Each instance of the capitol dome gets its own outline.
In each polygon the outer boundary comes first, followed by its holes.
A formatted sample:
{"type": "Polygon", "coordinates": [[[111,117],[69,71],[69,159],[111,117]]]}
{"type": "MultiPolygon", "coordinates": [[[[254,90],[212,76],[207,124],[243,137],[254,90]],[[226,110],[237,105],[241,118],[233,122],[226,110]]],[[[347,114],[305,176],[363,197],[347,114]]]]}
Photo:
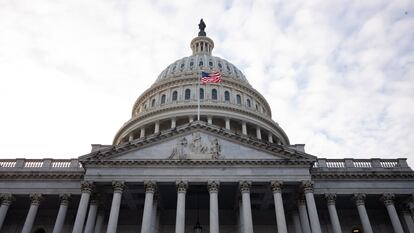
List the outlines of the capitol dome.
{"type": "Polygon", "coordinates": [[[178,60],[166,67],[160,74],[152,86],[139,96],[133,107],[131,119],[124,124],[117,133],[113,141],[114,145],[120,144],[150,135],[159,133],[164,130],[174,129],[183,125],[194,124],[200,121],[223,130],[228,130],[241,135],[281,145],[290,145],[288,137],[279,125],[271,119],[272,116],[270,106],[264,97],[250,85],[244,74],[234,65],[226,60],[212,55],[214,44],[213,40],[205,35],[205,22],[201,22],[199,35],[193,39],[190,44],[192,55],[178,60]],[[219,72],[221,76],[221,82],[204,85],[199,85],[201,72],[219,72]],[[200,118],[198,119],[197,109],[200,100],[200,118]]]}

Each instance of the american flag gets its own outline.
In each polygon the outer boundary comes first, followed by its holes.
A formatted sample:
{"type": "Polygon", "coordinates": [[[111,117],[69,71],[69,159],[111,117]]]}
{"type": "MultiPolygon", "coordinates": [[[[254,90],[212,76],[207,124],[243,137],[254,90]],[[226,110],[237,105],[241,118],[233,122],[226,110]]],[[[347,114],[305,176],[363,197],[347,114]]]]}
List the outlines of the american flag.
{"type": "Polygon", "coordinates": [[[209,73],[205,72],[202,72],[201,75],[201,80],[200,84],[215,83],[217,83],[221,82],[221,74],[218,72],[213,72],[209,73]]]}

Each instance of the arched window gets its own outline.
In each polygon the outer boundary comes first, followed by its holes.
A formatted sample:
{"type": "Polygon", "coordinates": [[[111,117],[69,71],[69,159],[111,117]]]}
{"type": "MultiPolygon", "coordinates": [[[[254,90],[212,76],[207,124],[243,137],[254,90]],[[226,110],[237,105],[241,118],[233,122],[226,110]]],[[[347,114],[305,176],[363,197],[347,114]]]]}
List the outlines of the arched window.
{"type": "Polygon", "coordinates": [[[204,99],[204,90],[205,89],[201,88],[199,90],[199,97],[200,99],[204,99]]]}
{"type": "Polygon", "coordinates": [[[153,99],[151,103],[151,107],[154,107],[155,105],[155,99],[153,99]]]}
{"type": "Polygon", "coordinates": [[[246,99],[248,100],[246,101],[247,107],[251,108],[249,107],[251,107],[251,103],[250,99],[246,99]]]}
{"type": "Polygon", "coordinates": [[[238,95],[236,97],[236,103],[239,105],[241,105],[241,97],[242,96],[238,95]]]}
{"type": "Polygon", "coordinates": [[[217,90],[216,89],[212,89],[212,98],[213,100],[217,100],[217,90]]]}
{"type": "Polygon", "coordinates": [[[161,104],[164,104],[166,100],[166,96],[164,93],[161,98],[161,104]]]}
{"type": "Polygon", "coordinates": [[[224,96],[225,101],[230,101],[230,95],[229,91],[225,91],[224,96]]]}
{"type": "Polygon", "coordinates": [[[257,104],[256,105],[256,110],[258,111],[259,108],[257,104]]]}
{"type": "Polygon", "coordinates": [[[177,91],[174,91],[172,95],[172,101],[176,101],[178,96],[178,95],[177,91]]]}
{"type": "Polygon", "coordinates": [[[185,100],[189,100],[191,96],[191,90],[190,89],[186,89],[185,92],[185,100]]]}

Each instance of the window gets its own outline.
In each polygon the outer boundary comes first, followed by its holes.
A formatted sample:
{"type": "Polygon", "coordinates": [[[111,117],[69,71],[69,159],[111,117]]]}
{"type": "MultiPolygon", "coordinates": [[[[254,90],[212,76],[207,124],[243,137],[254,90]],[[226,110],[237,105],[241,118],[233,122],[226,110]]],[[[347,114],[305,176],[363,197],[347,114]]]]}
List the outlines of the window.
{"type": "Polygon", "coordinates": [[[236,97],[236,103],[239,105],[241,105],[241,97],[242,96],[238,95],[236,97]]]}
{"type": "Polygon", "coordinates": [[[185,92],[185,100],[189,100],[191,96],[191,92],[190,89],[186,89],[185,92]]]}
{"type": "Polygon", "coordinates": [[[172,101],[176,101],[178,96],[178,95],[177,91],[174,91],[172,95],[172,101]]]}
{"type": "Polygon", "coordinates": [[[256,103],[256,109],[258,112],[258,105],[256,103]]]}
{"type": "Polygon", "coordinates": [[[209,66],[212,67],[213,67],[213,62],[211,61],[209,61],[209,66]]]}
{"type": "Polygon", "coordinates": [[[164,93],[161,98],[161,104],[164,104],[166,100],[166,96],[164,93]]]}
{"type": "Polygon", "coordinates": [[[213,100],[217,100],[217,90],[216,89],[212,89],[212,98],[213,100]]]}
{"type": "Polygon", "coordinates": [[[251,103],[250,99],[247,99],[246,104],[247,102],[247,107],[251,108],[249,107],[251,107],[251,103]]]}
{"type": "Polygon", "coordinates": [[[225,91],[224,96],[225,101],[230,101],[230,95],[229,91],[225,91]]]}
{"type": "Polygon", "coordinates": [[[199,65],[200,67],[203,66],[203,61],[199,61],[199,65]]]}
{"type": "Polygon", "coordinates": [[[199,97],[200,99],[204,99],[204,90],[205,89],[201,88],[199,90],[199,97]]]}
{"type": "Polygon", "coordinates": [[[151,107],[154,107],[155,105],[155,99],[153,99],[151,103],[151,107]]]}

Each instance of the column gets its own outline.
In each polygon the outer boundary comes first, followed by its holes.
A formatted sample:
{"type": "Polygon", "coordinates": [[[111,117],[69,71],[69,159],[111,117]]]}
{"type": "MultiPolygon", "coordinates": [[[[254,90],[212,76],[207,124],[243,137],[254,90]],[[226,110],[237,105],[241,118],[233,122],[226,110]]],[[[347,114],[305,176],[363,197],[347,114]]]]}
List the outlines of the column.
{"type": "Polygon", "coordinates": [[[229,118],[225,118],[225,129],[230,130],[230,119],[229,118]]]}
{"type": "Polygon", "coordinates": [[[160,124],[158,120],[157,122],[156,120],[154,128],[154,133],[159,133],[159,128],[160,124]]]}
{"type": "Polygon", "coordinates": [[[98,213],[96,220],[95,226],[94,229],[94,233],[101,233],[102,231],[103,224],[105,216],[105,213],[103,209],[101,210],[99,210],[98,213]]]}
{"type": "Polygon", "coordinates": [[[116,233],[118,220],[120,206],[121,204],[122,193],[125,186],[124,182],[116,181],[115,180],[112,184],[114,190],[111,208],[110,212],[109,221],[108,219],[107,233],[116,233]]]}
{"type": "Polygon", "coordinates": [[[145,136],[145,129],[143,126],[140,130],[140,138],[144,138],[145,136]]]}
{"type": "Polygon", "coordinates": [[[246,181],[242,181],[241,183],[240,181],[240,188],[242,196],[243,216],[244,229],[244,233],[253,233],[252,213],[251,212],[250,192],[251,182],[246,181]]]}
{"type": "Polygon", "coordinates": [[[149,181],[148,181],[144,183],[145,189],[145,198],[143,215],[141,227],[141,233],[149,233],[151,232],[152,212],[154,195],[156,187],[156,186],[155,182],[149,181]]]}
{"type": "Polygon", "coordinates": [[[321,233],[321,229],[317,211],[313,193],[313,182],[311,181],[305,181],[302,183],[306,200],[309,216],[309,217],[312,233],[321,233]]]}
{"type": "Polygon", "coordinates": [[[60,200],[61,200],[59,209],[58,213],[53,230],[53,233],[61,233],[63,228],[64,223],[68,207],[69,202],[71,198],[70,194],[63,194],[61,195],[60,196],[60,200]]]}
{"type": "Polygon", "coordinates": [[[208,124],[212,124],[212,116],[207,116],[207,120],[208,124]]]}
{"type": "Polygon", "coordinates": [[[242,200],[239,200],[239,233],[244,233],[244,226],[243,215],[244,217],[243,209],[243,205],[242,200]]]}
{"type": "Polygon", "coordinates": [[[133,133],[130,133],[128,141],[133,141],[134,140],[133,135],[133,133]]]}
{"type": "Polygon", "coordinates": [[[270,131],[268,134],[268,141],[271,143],[273,143],[273,139],[272,134],[270,131]]]}
{"type": "Polygon", "coordinates": [[[176,183],[177,189],[177,201],[176,218],[175,233],[184,233],[185,231],[185,199],[187,187],[188,187],[187,182],[181,181],[180,181],[176,183]]]}
{"type": "Polygon", "coordinates": [[[327,202],[327,205],[331,222],[333,233],[342,233],[342,232],[335,204],[336,198],[336,194],[330,193],[324,195],[327,202]]]}
{"type": "Polygon", "coordinates": [[[194,121],[194,117],[193,116],[189,116],[189,123],[193,122],[194,121]]]}
{"type": "Polygon", "coordinates": [[[22,233],[30,233],[32,230],[33,225],[37,214],[38,208],[42,199],[42,195],[40,194],[30,194],[31,204],[30,208],[25,221],[22,231],[22,233]]]}
{"type": "Polygon", "coordinates": [[[210,233],[219,233],[219,215],[218,198],[219,182],[217,181],[212,181],[208,182],[208,189],[210,197],[210,204],[209,217],[210,233]]]}
{"type": "Polygon", "coordinates": [[[159,229],[158,227],[159,221],[158,210],[157,205],[158,207],[158,196],[156,191],[154,194],[153,200],[151,221],[151,228],[150,232],[153,233],[158,233],[159,229]]]}
{"type": "Polygon", "coordinates": [[[278,233],[288,233],[287,228],[284,210],[281,187],[282,189],[283,182],[279,181],[272,181],[271,184],[271,188],[273,193],[275,210],[276,214],[276,218],[278,233]]]}
{"type": "Polygon", "coordinates": [[[301,225],[299,215],[297,211],[296,210],[292,212],[292,217],[294,225],[295,233],[302,233],[301,225]]]}
{"type": "Polygon", "coordinates": [[[402,213],[402,215],[406,224],[408,231],[408,233],[414,233],[414,222],[412,217],[411,216],[411,215],[408,210],[403,210],[402,213]]]}
{"type": "Polygon", "coordinates": [[[9,207],[13,201],[14,199],[14,197],[10,194],[1,194],[0,198],[1,198],[0,216],[0,231],[2,227],[6,216],[8,211],[9,207]]]}
{"type": "Polygon", "coordinates": [[[246,122],[242,121],[242,133],[243,135],[247,135],[247,127],[246,122]]]}
{"type": "Polygon", "coordinates": [[[366,196],[364,195],[366,194],[359,193],[358,194],[354,194],[354,200],[357,207],[364,233],[373,233],[373,231],[370,223],[369,218],[367,214],[364,202],[366,196]]]}
{"type": "Polygon", "coordinates": [[[86,222],[84,233],[93,233],[95,224],[96,216],[97,216],[98,204],[97,197],[94,195],[93,195],[90,201],[88,216],[86,222]]]}
{"type": "Polygon", "coordinates": [[[404,233],[402,226],[395,208],[394,203],[394,194],[389,193],[385,193],[381,198],[385,205],[389,215],[394,231],[394,233],[404,233]]]}
{"type": "Polygon", "coordinates": [[[176,126],[176,118],[172,118],[171,121],[171,128],[175,128],[176,126]]]}
{"type": "Polygon", "coordinates": [[[256,135],[257,139],[261,140],[261,131],[260,127],[257,127],[256,130],[256,135]]]}
{"type": "Polygon", "coordinates": [[[93,183],[86,181],[82,181],[81,184],[81,197],[78,208],[74,225],[72,233],[82,233],[89,201],[90,195],[92,191],[93,187],[93,183]]]}
{"type": "Polygon", "coordinates": [[[305,197],[302,195],[301,194],[298,200],[298,206],[299,214],[302,230],[303,233],[311,233],[307,211],[305,197]]]}

